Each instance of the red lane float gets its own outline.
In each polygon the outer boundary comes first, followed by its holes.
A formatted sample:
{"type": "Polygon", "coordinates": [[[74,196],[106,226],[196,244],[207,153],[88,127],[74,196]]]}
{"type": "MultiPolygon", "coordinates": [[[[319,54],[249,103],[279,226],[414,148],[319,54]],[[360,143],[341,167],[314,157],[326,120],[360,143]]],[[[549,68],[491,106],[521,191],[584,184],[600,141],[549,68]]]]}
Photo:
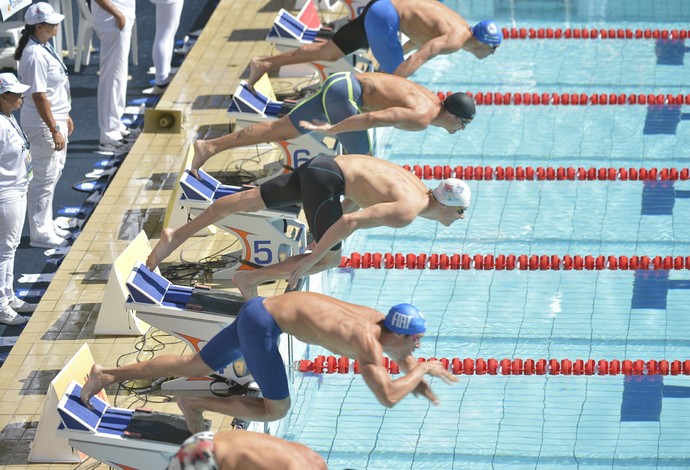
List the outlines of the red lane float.
{"type": "MultiPolygon", "coordinates": [[[[647,93],[629,94],[621,93],[617,94],[609,93],[577,93],[519,92],[465,91],[468,95],[472,96],[477,105],[487,105],[506,106],[513,105],[536,106],[608,106],[631,105],[656,106],[668,106],[679,107],[685,104],[690,104],[690,94],[659,94],[647,93]]],[[[442,92],[436,93],[442,101],[447,95],[442,92]]]]}
{"type": "Polygon", "coordinates": [[[616,29],[611,28],[607,29],[601,28],[509,28],[503,27],[502,31],[504,39],[607,39],[611,40],[616,39],[647,39],[660,39],[669,41],[684,40],[690,36],[690,30],[678,29],[669,30],[657,29],[624,29],[620,28],[616,29]]]}
{"type": "Polygon", "coordinates": [[[566,167],[540,167],[534,168],[530,166],[503,167],[479,166],[457,166],[452,169],[448,166],[408,165],[403,165],[404,169],[414,173],[420,179],[438,180],[450,177],[454,177],[466,180],[527,181],[638,181],[687,181],[690,177],[690,168],[620,168],[604,167],[600,168],[566,167]]]}
{"type": "MultiPolygon", "coordinates": [[[[607,376],[620,375],[690,375],[690,360],[657,360],[627,359],[623,360],[589,359],[538,359],[504,358],[500,360],[493,358],[486,359],[480,358],[418,358],[418,362],[439,361],[445,369],[455,375],[591,375],[607,376]]],[[[331,374],[335,373],[346,374],[351,370],[356,374],[360,373],[358,362],[345,357],[325,356],[321,355],[312,360],[301,360],[296,363],[297,370],[302,373],[331,374]]],[[[384,357],[382,364],[391,374],[400,374],[400,368],[396,362],[384,357]]]]}
{"type": "Polygon", "coordinates": [[[383,267],[387,269],[478,270],[584,270],[637,270],[664,271],[690,269],[690,256],[644,256],[584,255],[537,255],[473,254],[419,254],[363,253],[352,252],[349,258],[345,256],[341,257],[340,268],[364,269],[381,267],[380,259],[386,260],[383,267]],[[379,264],[366,262],[362,260],[379,260],[379,264]]]}

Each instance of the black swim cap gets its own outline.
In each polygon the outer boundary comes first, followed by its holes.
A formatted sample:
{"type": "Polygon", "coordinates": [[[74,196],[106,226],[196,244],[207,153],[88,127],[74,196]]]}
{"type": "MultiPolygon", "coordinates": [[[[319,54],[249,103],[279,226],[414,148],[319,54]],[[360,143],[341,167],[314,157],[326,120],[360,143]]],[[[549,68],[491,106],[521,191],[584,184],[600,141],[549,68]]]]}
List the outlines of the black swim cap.
{"type": "Polygon", "coordinates": [[[454,115],[464,119],[474,119],[476,110],[475,107],[475,103],[472,97],[465,93],[461,92],[457,92],[447,97],[443,103],[444,108],[454,115]]]}

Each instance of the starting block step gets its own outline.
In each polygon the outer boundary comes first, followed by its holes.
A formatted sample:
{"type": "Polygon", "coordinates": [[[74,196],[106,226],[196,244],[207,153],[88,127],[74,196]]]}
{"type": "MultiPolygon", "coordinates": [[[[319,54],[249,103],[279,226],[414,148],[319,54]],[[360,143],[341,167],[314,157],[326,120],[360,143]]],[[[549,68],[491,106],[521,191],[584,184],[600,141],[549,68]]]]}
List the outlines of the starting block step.
{"type": "MultiPolygon", "coordinates": [[[[112,407],[98,397],[93,397],[90,401],[91,408],[86,407],[80,400],[81,386],[76,382],[72,382],[58,404],[58,412],[61,422],[58,428],[58,435],[65,437],[74,448],[95,459],[117,468],[150,470],[165,469],[182,444],[191,434],[188,430],[183,416],[157,412],[141,409],[134,410],[112,407]]],[[[205,420],[206,429],[210,429],[210,420],[205,420]]]]}

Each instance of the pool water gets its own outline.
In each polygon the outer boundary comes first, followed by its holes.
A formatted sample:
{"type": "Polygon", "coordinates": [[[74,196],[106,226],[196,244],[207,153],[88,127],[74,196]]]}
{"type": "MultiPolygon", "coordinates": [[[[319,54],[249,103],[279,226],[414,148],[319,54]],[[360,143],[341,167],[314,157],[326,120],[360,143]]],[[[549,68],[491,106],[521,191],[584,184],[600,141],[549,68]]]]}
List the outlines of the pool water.
{"type": "MultiPolygon", "coordinates": [[[[381,406],[358,375],[300,375],[293,386],[293,407],[279,428],[280,436],[309,445],[328,460],[329,468],[385,469],[488,468],[682,468],[690,465],[690,376],[458,376],[459,382],[450,386],[431,379],[441,405],[434,406],[424,399],[409,397],[390,410],[381,406]]],[[[686,270],[654,271],[612,270],[524,271],[339,269],[326,275],[327,294],[385,312],[393,303],[412,302],[426,314],[428,330],[417,355],[423,357],[469,358],[686,360],[690,358],[690,272],[686,270]]],[[[690,182],[592,181],[513,181],[468,181],[474,196],[466,218],[448,228],[422,219],[402,229],[378,228],[354,235],[343,252],[510,255],[690,256],[690,182]]],[[[686,122],[687,106],[575,106],[479,105],[474,122],[465,131],[451,136],[438,128],[415,133],[387,129],[377,132],[377,157],[408,165],[654,168],[688,168],[690,159],[690,122],[686,122]]],[[[681,56],[674,65],[659,62],[659,47],[654,40],[506,40],[494,57],[481,62],[465,53],[435,58],[412,77],[433,91],[687,94],[690,90],[690,73],[681,56]]],[[[519,27],[580,27],[688,29],[690,19],[680,3],[656,2],[669,10],[683,13],[686,23],[625,21],[624,13],[610,15],[613,21],[600,21],[610,9],[623,9],[622,2],[603,3],[598,14],[593,2],[563,2],[580,7],[565,24],[562,9],[529,16],[524,2],[517,10],[525,16],[499,23],[519,27]],[[597,23],[574,22],[593,8],[597,23]]],[[[310,346],[308,359],[328,352],[310,346]]],[[[507,12],[513,2],[497,2],[507,12]]],[[[655,9],[655,20],[664,16],[655,9]]]]}

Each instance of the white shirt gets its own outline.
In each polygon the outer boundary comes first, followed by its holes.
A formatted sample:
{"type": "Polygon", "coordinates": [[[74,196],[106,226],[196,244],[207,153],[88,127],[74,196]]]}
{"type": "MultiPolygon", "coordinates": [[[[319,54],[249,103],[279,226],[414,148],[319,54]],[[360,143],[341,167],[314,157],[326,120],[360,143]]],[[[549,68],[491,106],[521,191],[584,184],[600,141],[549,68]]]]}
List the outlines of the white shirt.
{"type": "MultiPolygon", "coordinates": [[[[136,4],[135,0],[110,0],[110,3],[124,15],[128,21],[134,21],[135,17],[136,4]]],[[[93,22],[99,24],[111,20],[115,21],[112,16],[106,11],[94,0],[91,1],[92,17],[93,22]]]]}
{"type": "Polygon", "coordinates": [[[27,171],[27,162],[26,160],[28,151],[24,135],[19,130],[19,125],[13,117],[8,117],[0,112],[0,202],[3,198],[3,194],[7,191],[16,191],[20,192],[25,191],[28,184],[27,171]]]}
{"type": "Polygon", "coordinates": [[[23,126],[39,127],[44,124],[38,113],[36,106],[32,98],[33,93],[45,93],[51,108],[52,115],[57,122],[66,120],[71,109],[69,80],[62,60],[55,56],[43,45],[33,39],[29,39],[20,59],[18,69],[18,75],[20,82],[31,86],[24,94],[26,98],[21,112],[21,121],[23,126]]]}

